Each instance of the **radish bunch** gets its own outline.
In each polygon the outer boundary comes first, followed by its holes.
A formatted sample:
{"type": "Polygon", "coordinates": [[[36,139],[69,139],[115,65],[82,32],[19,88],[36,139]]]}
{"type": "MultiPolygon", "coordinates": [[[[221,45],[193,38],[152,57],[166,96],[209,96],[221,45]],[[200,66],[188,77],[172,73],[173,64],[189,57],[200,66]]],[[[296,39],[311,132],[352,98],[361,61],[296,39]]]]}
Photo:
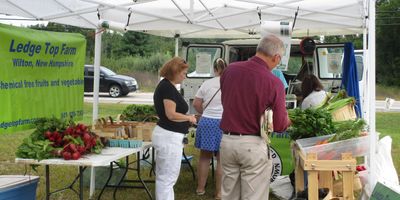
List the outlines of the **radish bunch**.
{"type": "Polygon", "coordinates": [[[59,157],[63,157],[66,160],[76,160],[80,158],[84,154],[93,152],[100,153],[103,146],[98,137],[89,130],[88,127],[83,124],[78,124],[76,125],[71,125],[64,130],[63,132],[59,131],[46,131],[44,134],[45,138],[52,142],[52,146],[58,149],[54,154],[59,157]]]}

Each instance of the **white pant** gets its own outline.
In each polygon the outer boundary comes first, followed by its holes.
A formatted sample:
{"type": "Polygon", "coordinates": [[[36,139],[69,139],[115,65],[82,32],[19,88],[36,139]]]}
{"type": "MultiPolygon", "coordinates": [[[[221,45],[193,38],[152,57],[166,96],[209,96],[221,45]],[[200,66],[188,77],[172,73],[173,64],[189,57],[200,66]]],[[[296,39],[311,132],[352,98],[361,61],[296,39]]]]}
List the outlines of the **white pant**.
{"type": "Polygon", "coordinates": [[[156,200],[174,200],[174,192],[173,188],[178,178],[180,170],[183,147],[183,143],[182,143],[184,135],[181,133],[174,132],[166,130],[158,126],[156,126],[153,132],[152,139],[153,146],[156,152],[155,156],[156,168],[156,200]]]}

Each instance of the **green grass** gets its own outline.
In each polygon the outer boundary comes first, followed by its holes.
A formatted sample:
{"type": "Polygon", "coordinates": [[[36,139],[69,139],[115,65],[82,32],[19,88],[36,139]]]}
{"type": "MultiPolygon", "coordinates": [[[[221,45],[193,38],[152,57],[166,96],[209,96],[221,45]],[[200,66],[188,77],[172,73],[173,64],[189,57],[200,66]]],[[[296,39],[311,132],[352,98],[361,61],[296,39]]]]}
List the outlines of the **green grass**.
{"type": "MultiPolygon", "coordinates": [[[[45,175],[43,166],[38,167],[37,172],[31,170],[29,166],[14,163],[15,155],[15,151],[25,137],[27,137],[33,130],[11,133],[0,134],[0,175],[9,174],[22,174],[26,173],[40,176],[40,181],[37,193],[37,199],[44,199],[45,189],[45,175]]],[[[400,151],[400,138],[399,129],[400,113],[377,113],[377,130],[382,136],[389,135],[393,138],[392,153],[395,166],[397,171],[400,172],[400,157],[394,155],[399,155],[400,151]]],[[[206,190],[207,192],[205,196],[197,196],[195,193],[196,181],[193,181],[190,170],[183,165],[181,171],[181,173],[175,188],[176,199],[181,200],[191,199],[200,200],[213,199],[214,191],[215,186],[211,180],[211,172],[206,190]]],[[[53,190],[65,186],[65,183],[72,181],[77,172],[77,168],[73,167],[58,167],[51,166],[51,189],[53,190]]],[[[99,104],[99,117],[105,117],[110,116],[115,117],[128,105],[112,104],[99,104]]],[[[146,199],[147,195],[144,191],[136,189],[120,189],[117,193],[117,199],[146,199]]],[[[190,137],[190,143],[185,150],[186,154],[195,156],[192,162],[196,166],[199,151],[193,147],[194,139],[190,137]]],[[[66,191],[55,195],[50,199],[70,200],[68,199],[78,199],[76,195],[70,191],[66,191]]],[[[82,121],[87,124],[91,122],[92,108],[92,104],[85,103],[84,108],[84,117],[82,121]]],[[[285,140],[278,139],[273,139],[273,145],[283,149],[290,148],[285,140]]],[[[107,189],[101,199],[112,199],[112,189],[107,189]]],[[[149,179],[154,179],[154,177],[148,177],[148,170],[146,167],[143,172],[144,178],[149,179]]],[[[88,199],[89,190],[86,187],[84,193],[84,199],[88,199]]],[[[290,151],[286,151],[288,155],[279,155],[290,160],[290,151]]],[[[154,194],[154,184],[148,184],[151,190],[154,194]]],[[[131,172],[128,175],[129,178],[134,178],[135,173],[131,172]]],[[[135,160],[134,156],[129,160],[135,160]]],[[[97,195],[100,190],[96,190],[97,195]]],[[[289,162],[284,160],[283,162],[289,162]]]]}
{"type": "Polygon", "coordinates": [[[400,118],[400,113],[377,113],[376,118],[376,128],[377,132],[381,133],[380,138],[381,138],[387,135],[391,136],[392,140],[392,157],[394,164],[395,167],[399,177],[400,177],[400,124],[399,126],[400,118]]]}

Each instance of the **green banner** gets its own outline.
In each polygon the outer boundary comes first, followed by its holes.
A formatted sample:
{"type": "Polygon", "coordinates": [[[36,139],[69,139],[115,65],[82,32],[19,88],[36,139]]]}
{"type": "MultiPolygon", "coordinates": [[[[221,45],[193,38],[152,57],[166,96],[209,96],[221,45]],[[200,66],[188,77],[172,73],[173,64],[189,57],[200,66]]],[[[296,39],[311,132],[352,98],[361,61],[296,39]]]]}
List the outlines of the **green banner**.
{"type": "Polygon", "coordinates": [[[71,116],[76,120],[82,119],[83,113],[83,81],[86,44],[85,38],[79,34],[42,31],[0,24],[0,133],[8,133],[31,128],[35,119],[43,117],[50,117],[65,118],[71,116]]]}

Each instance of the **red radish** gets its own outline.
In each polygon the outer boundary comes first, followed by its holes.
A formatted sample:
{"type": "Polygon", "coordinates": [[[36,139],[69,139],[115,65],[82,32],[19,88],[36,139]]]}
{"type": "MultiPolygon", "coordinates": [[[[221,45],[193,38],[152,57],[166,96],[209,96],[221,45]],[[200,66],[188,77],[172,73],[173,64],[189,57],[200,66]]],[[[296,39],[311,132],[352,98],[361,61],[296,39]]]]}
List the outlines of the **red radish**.
{"type": "Polygon", "coordinates": [[[45,135],[45,138],[47,138],[51,137],[52,133],[50,131],[46,131],[44,135],[45,135]]]}
{"type": "Polygon", "coordinates": [[[72,159],[75,160],[79,159],[81,155],[79,152],[74,152],[72,155],[72,159]]]}
{"type": "Polygon", "coordinates": [[[91,138],[91,137],[88,133],[84,133],[83,138],[84,141],[90,140],[91,138]]]}
{"type": "Polygon", "coordinates": [[[72,157],[71,153],[66,151],[64,151],[63,154],[63,158],[66,160],[70,160],[72,157]]]}
{"type": "Polygon", "coordinates": [[[77,152],[78,151],[76,145],[74,143],[70,143],[70,148],[72,151],[73,152],[77,152]]]}
{"type": "Polygon", "coordinates": [[[77,149],[79,153],[83,154],[85,151],[86,150],[84,146],[78,146],[77,149]]]}

